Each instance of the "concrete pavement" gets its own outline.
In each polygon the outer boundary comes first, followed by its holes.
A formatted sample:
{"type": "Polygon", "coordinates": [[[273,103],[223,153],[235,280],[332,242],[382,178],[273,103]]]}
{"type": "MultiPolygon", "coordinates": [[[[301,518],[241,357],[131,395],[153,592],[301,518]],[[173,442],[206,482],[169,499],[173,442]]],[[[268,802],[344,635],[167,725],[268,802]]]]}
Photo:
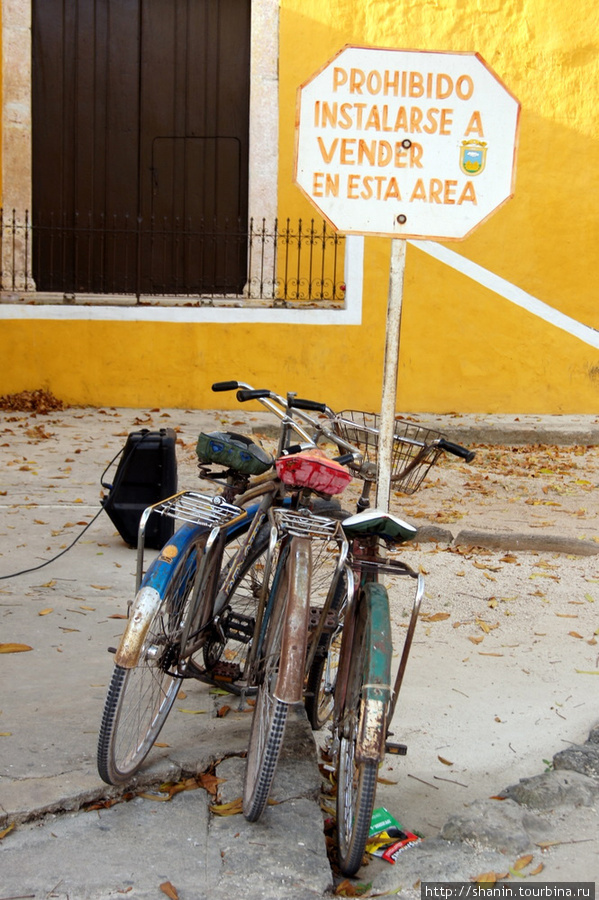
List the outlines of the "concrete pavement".
{"type": "MultiPolygon", "coordinates": [[[[127,601],[134,587],[135,553],[124,545],[103,512],[71,549],[66,549],[98,511],[100,475],[132,429],[174,427],[178,430],[179,486],[198,489],[193,448],[198,431],[228,428],[271,434],[271,422],[261,413],[71,409],[42,415],[3,412],[1,497],[3,541],[0,576],[34,570],[0,582],[1,643],[21,643],[33,649],[0,655],[3,689],[0,717],[0,828],[16,825],[2,841],[1,896],[107,897],[127,892],[133,897],[161,896],[160,884],[173,884],[181,897],[321,898],[333,883],[322,832],[317,756],[307,724],[300,713],[286,739],[287,754],[278,772],[275,798],[286,801],[268,809],[263,822],[251,826],[241,816],[219,817],[208,814],[208,802],[233,800],[240,795],[241,754],[247,744],[248,714],[235,708],[221,719],[214,714],[224,700],[199,684],[184,685],[185,697],[178,702],[148,763],[133,785],[134,793],[217,766],[219,797],[212,798],[202,789],[183,791],[167,803],[141,797],[87,813],[75,811],[121,794],[100,782],[94,766],[97,731],[113,661],[105,649],[118,640],[127,601]]],[[[595,489],[599,479],[599,420],[595,417],[540,417],[420,416],[419,421],[461,443],[481,445],[482,468],[451,465],[437,469],[430,489],[397,504],[403,515],[421,527],[420,539],[449,546],[480,545],[510,551],[544,551],[593,558],[599,548],[599,520],[595,489]],[[529,467],[531,442],[558,447],[550,456],[529,467]],[[511,447],[513,460],[493,459],[494,447],[511,447]]],[[[476,864],[495,866],[497,851],[492,847],[482,850],[476,864]]],[[[472,859],[444,868],[459,875],[472,870],[472,859]]],[[[397,878],[398,868],[383,870],[380,879],[397,878]]]]}

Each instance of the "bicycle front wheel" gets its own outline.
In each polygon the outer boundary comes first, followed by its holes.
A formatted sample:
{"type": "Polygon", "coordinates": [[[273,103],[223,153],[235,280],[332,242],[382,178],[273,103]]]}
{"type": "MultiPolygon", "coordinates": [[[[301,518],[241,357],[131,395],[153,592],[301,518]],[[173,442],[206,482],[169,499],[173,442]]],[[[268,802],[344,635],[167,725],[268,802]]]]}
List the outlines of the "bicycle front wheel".
{"type": "Polygon", "coordinates": [[[203,552],[207,534],[196,528],[181,546],[175,562],[170,564],[162,581],[158,580],[153,584],[160,595],[159,605],[154,613],[148,613],[147,630],[136,665],[131,668],[115,666],[106,699],[100,730],[97,754],[97,764],[100,777],[109,784],[121,784],[131,778],[140,767],[158,736],[176,699],[181,679],[176,672],[181,655],[181,637],[192,598],[198,570],[198,562],[203,552]]]}

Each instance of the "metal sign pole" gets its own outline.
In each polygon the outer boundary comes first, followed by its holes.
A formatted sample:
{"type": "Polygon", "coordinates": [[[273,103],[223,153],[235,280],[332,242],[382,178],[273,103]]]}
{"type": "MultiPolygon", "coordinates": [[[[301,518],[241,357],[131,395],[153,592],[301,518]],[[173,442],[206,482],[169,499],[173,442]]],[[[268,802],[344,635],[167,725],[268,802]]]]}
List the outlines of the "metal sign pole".
{"type": "Polygon", "coordinates": [[[402,304],[406,253],[406,243],[404,239],[394,238],[392,242],[388,296],[388,303],[381,411],[379,425],[379,439],[376,505],[377,509],[388,512],[390,503],[391,473],[396,402],[402,304]]]}

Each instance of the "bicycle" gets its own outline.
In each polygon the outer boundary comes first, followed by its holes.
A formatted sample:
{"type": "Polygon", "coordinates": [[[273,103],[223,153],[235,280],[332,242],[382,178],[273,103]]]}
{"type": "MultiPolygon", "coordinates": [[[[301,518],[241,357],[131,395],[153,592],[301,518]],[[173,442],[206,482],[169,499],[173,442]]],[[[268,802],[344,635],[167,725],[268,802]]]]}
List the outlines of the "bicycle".
{"type": "MultiPolygon", "coordinates": [[[[109,784],[124,783],[137,772],[155,742],[174,704],[182,678],[194,678],[244,696],[256,692],[265,667],[257,652],[265,639],[270,609],[267,605],[272,566],[266,551],[277,542],[267,521],[269,510],[286,504],[307,511],[315,492],[307,485],[286,484],[275,466],[275,459],[246,437],[230,432],[199,436],[200,477],[224,484],[220,493],[213,496],[184,491],[147,509],[140,519],[135,596],[129,610],[129,619],[118,647],[114,648],[115,664],[103,712],[98,743],[97,762],[100,777],[109,784]],[[150,515],[164,515],[183,522],[144,574],[144,534],[150,515]],[[193,658],[202,650],[203,665],[193,658]]],[[[320,426],[301,407],[315,409],[311,401],[298,401],[299,407],[290,415],[294,394],[285,399],[270,391],[255,391],[243,382],[224,382],[213,385],[215,391],[238,389],[239,400],[258,399],[281,420],[277,460],[293,459],[293,455],[316,445],[312,435],[292,416],[298,416],[318,434],[320,426]],[[291,434],[298,435],[302,444],[290,445],[291,434]]],[[[339,463],[321,463],[320,468],[331,468],[351,478],[339,463]]],[[[314,630],[320,641],[324,624],[314,630]]],[[[331,576],[327,570],[324,581],[326,586],[331,576]]],[[[329,555],[322,553],[323,566],[329,555]]]]}
{"type": "MultiPolygon", "coordinates": [[[[337,844],[339,868],[344,876],[353,876],[361,866],[368,837],[376,792],[377,772],[386,752],[405,755],[406,745],[389,740],[389,730],[405,671],[424,591],[424,578],[403,562],[387,558],[386,548],[414,539],[417,529],[388,512],[370,509],[370,492],[377,479],[378,415],[352,411],[335,414],[329,409],[327,414],[337,435],[358,447],[362,453],[348,465],[363,483],[356,514],[343,520],[343,530],[350,543],[346,574],[349,598],[344,615],[336,678],[333,687],[334,705],[331,729],[331,748],[337,784],[337,844]],[[416,581],[412,610],[394,683],[391,679],[392,640],[388,592],[379,579],[384,573],[410,577],[416,581]]],[[[396,419],[390,483],[405,493],[414,493],[444,451],[471,462],[474,452],[448,441],[439,433],[396,419]]]]}

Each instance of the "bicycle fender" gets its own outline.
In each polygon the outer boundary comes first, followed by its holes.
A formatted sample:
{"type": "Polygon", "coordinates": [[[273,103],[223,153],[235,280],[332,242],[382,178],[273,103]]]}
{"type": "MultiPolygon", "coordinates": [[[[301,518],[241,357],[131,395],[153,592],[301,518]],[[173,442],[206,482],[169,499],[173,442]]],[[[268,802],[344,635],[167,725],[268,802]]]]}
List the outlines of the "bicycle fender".
{"type": "Polygon", "coordinates": [[[384,758],[388,708],[391,694],[390,680],[392,647],[388,595],[383,585],[372,583],[365,586],[365,601],[368,605],[367,627],[365,636],[367,649],[365,662],[359,723],[359,730],[356,745],[356,758],[358,762],[370,760],[380,761],[384,758]]]}
{"type": "Polygon", "coordinates": [[[281,654],[279,671],[274,695],[278,700],[288,703],[300,703],[303,698],[306,652],[308,635],[310,606],[310,541],[301,537],[294,539],[295,551],[290,554],[288,567],[287,603],[281,645],[281,654]]]}
{"type": "Polygon", "coordinates": [[[189,542],[195,539],[200,532],[208,530],[204,527],[189,523],[183,523],[149,566],[129,611],[129,619],[115,656],[115,663],[124,668],[134,668],[138,663],[141,650],[152,618],[159,606],[162,592],[179,557],[185,550],[189,542]]]}
{"type": "Polygon", "coordinates": [[[140,589],[135,598],[128,623],[115,655],[115,664],[126,669],[134,668],[138,663],[143,644],[152,620],[161,602],[161,597],[156,589],[147,586],[140,589]]]}

